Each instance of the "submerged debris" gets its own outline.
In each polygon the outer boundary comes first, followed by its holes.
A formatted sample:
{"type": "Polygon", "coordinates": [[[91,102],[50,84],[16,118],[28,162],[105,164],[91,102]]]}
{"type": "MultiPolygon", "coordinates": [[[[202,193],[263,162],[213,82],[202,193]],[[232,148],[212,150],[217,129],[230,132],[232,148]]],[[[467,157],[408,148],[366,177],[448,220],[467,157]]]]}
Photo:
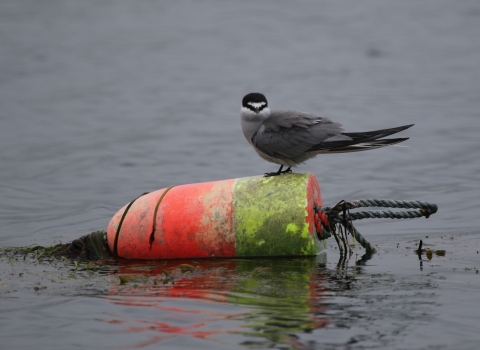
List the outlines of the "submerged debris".
{"type": "Polygon", "coordinates": [[[59,244],[52,246],[41,246],[39,245],[24,247],[0,248],[0,255],[23,256],[23,260],[28,256],[32,258],[40,260],[51,259],[72,259],[80,261],[93,261],[110,259],[112,257],[106,239],[106,231],[96,231],[66,244],[59,244]]]}
{"type": "Polygon", "coordinates": [[[40,259],[50,258],[61,254],[64,250],[66,245],[64,244],[57,244],[57,245],[46,247],[38,245],[30,246],[26,247],[22,247],[0,248],[0,255],[23,256],[23,259],[30,255],[36,259],[40,259]]]}
{"type": "Polygon", "coordinates": [[[68,258],[72,258],[80,260],[98,260],[107,259],[113,256],[112,255],[109,249],[106,238],[106,231],[96,231],[75,240],[68,245],[65,250],[65,256],[68,258]]]}
{"type": "Polygon", "coordinates": [[[182,272],[191,272],[195,270],[195,267],[191,265],[187,264],[182,264],[178,266],[180,267],[182,272]]]}

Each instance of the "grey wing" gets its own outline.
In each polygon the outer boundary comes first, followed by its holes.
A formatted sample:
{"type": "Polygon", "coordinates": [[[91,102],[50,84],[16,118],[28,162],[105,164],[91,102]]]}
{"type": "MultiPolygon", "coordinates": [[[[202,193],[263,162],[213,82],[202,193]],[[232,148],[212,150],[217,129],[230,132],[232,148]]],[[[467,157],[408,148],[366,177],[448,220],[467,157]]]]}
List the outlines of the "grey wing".
{"type": "Polygon", "coordinates": [[[340,123],[336,123],[327,118],[316,116],[312,114],[286,110],[288,111],[272,111],[270,116],[265,120],[257,132],[251,139],[256,148],[269,156],[277,158],[294,158],[300,156],[316,145],[328,140],[353,140],[349,137],[341,134],[344,130],[340,123]]]}

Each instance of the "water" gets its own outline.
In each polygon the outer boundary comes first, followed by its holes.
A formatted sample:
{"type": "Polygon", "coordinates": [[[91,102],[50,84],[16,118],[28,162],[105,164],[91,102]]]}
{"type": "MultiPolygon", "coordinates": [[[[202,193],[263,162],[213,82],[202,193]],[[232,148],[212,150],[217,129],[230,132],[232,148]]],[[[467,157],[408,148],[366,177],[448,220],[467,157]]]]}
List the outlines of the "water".
{"type": "Polygon", "coordinates": [[[476,330],[479,278],[478,213],[480,190],[480,112],[480,6],[477,1],[386,2],[382,1],[226,2],[212,1],[201,2],[53,1],[1,1],[0,15],[0,247],[67,242],[95,230],[105,229],[114,212],[141,193],[177,184],[250,176],[277,169],[259,158],[242,137],[238,114],[241,98],[251,90],[265,93],[273,109],[297,109],[324,115],[343,123],[348,131],[363,131],[416,123],[400,135],[412,138],[402,145],[369,152],[319,157],[295,169],[299,172],[312,172],[319,178],[324,204],[331,205],[342,199],[375,198],[421,199],[438,203],[440,211],[428,220],[362,222],[356,226],[381,251],[364,265],[355,267],[353,256],[347,267],[338,269],[335,248],[330,249],[326,265],[313,260],[188,262],[206,267],[186,277],[179,272],[174,286],[152,284],[159,272],[157,263],[138,265],[150,278],[118,287],[123,266],[104,266],[90,273],[67,262],[0,261],[0,348],[110,348],[203,347],[223,349],[244,347],[311,348],[472,348],[480,339],[476,330]],[[446,249],[448,254],[420,262],[412,251],[420,238],[433,249],[446,249]],[[190,290],[185,296],[170,295],[183,285],[190,290]],[[139,293],[133,286],[152,286],[139,293]],[[255,268],[271,267],[258,274],[255,268]]]}

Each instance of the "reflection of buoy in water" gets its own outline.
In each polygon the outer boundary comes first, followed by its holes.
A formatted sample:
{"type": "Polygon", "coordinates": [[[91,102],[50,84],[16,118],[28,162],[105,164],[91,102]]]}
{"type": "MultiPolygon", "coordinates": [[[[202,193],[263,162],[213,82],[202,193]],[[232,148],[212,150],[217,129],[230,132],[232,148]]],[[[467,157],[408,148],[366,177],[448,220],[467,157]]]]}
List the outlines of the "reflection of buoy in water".
{"type": "Polygon", "coordinates": [[[315,229],[314,207],[322,205],[319,186],[314,174],[290,174],[266,178],[260,176],[177,186],[148,193],[118,211],[110,221],[107,231],[107,239],[110,250],[117,256],[130,259],[162,259],[204,257],[281,256],[314,255],[322,250],[323,244],[317,237],[315,229]]]}
{"type": "MultiPolygon", "coordinates": [[[[137,261],[119,260],[114,272],[109,277],[129,278],[126,283],[113,283],[109,286],[107,300],[123,307],[129,307],[130,312],[123,321],[116,318],[111,322],[121,327],[122,332],[159,332],[159,343],[169,337],[184,336],[201,339],[207,339],[219,333],[237,333],[242,335],[265,338],[277,344],[288,344],[299,341],[292,333],[322,328],[329,324],[324,307],[325,279],[318,267],[319,257],[308,257],[296,259],[220,259],[152,261],[141,263],[137,261]],[[133,310],[144,307],[162,312],[152,314],[133,310]],[[166,276],[172,277],[166,283],[162,281],[166,276]],[[259,332],[259,325],[263,325],[264,330],[259,332]],[[182,268],[191,265],[192,270],[182,268]],[[129,327],[133,322],[136,327],[129,327]]],[[[307,345],[299,343],[300,349],[307,345]]]]}

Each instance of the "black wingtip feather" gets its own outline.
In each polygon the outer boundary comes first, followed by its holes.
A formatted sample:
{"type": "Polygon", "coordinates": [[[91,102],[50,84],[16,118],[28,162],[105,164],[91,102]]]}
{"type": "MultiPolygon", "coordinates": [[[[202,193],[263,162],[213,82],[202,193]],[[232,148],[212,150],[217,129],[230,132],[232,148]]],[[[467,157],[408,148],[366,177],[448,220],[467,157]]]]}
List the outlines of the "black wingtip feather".
{"type": "Polygon", "coordinates": [[[346,153],[362,151],[375,149],[397,144],[407,140],[410,138],[397,138],[395,139],[387,139],[375,140],[370,142],[353,144],[354,145],[348,145],[343,147],[339,147],[330,149],[325,149],[325,152],[321,153],[346,153]]]}
{"type": "Polygon", "coordinates": [[[339,141],[325,142],[318,145],[314,146],[308,150],[312,152],[317,151],[320,153],[340,153],[353,152],[379,148],[399,143],[407,140],[410,138],[397,138],[395,139],[361,140],[359,141],[339,141]]]}
{"type": "Polygon", "coordinates": [[[413,126],[415,124],[409,124],[411,125],[406,125],[398,127],[365,132],[347,133],[341,133],[344,135],[351,137],[355,141],[363,142],[368,141],[379,139],[399,132],[407,129],[413,126]]]}

